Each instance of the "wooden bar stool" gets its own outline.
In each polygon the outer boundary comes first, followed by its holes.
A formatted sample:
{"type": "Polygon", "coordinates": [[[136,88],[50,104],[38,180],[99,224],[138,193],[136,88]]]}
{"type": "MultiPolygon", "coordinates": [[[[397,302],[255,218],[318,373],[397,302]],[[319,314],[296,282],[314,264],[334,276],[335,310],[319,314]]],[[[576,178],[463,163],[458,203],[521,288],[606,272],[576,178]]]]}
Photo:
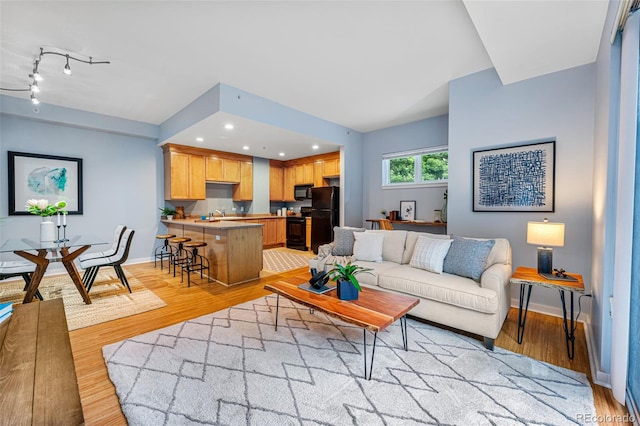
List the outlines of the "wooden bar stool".
{"type": "Polygon", "coordinates": [[[207,278],[210,283],[210,273],[209,260],[205,257],[198,254],[198,247],[205,247],[208,243],[201,241],[184,242],[184,247],[193,251],[187,258],[187,262],[182,265],[181,270],[181,283],[183,280],[183,275],[186,270],[188,281],[188,285],[190,288],[190,273],[200,271],[201,278],[203,278],[203,270],[207,270],[207,278]]]}
{"type": "Polygon", "coordinates": [[[184,243],[191,241],[191,238],[183,237],[177,237],[169,240],[169,242],[173,244],[177,244],[177,249],[173,252],[169,262],[169,269],[168,273],[171,273],[171,267],[173,264],[174,278],[176,275],[176,265],[182,267],[183,264],[187,262],[189,256],[189,252],[184,248],[184,243]]]}
{"type": "Polygon", "coordinates": [[[166,258],[170,261],[171,256],[173,253],[173,247],[169,243],[169,239],[176,237],[176,234],[164,234],[160,235],[156,235],[156,239],[163,239],[164,241],[163,245],[159,246],[155,249],[154,262],[154,269],[156,266],[156,262],[159,258],[161,266],[161,269],[163,269],[163,259],[166,258]]]}

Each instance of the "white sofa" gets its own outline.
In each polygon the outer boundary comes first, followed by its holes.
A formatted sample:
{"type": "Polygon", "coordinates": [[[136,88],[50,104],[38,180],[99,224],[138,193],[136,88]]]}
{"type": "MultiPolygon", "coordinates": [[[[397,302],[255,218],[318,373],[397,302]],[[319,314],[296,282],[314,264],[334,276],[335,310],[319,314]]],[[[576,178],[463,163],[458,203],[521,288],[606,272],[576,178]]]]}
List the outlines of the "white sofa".
{"type": "MultiPolygon", "coordinates": [[[[509,279],[512,273],[511,247],[507,239],[497,238],[487,257],[479,281],[445,272],[441,274],[409,266],[419,236],[423,235],[433,239],[451,239],[449,235],[442,235],[400,230],[375,230],[366,232],[381,233],[385,236],[382,245],[382,261],[377,262],[354,260],[355,256],[336,256],[336,241],[319,247],[318,256],[310,260],[310,269],[319,271],[331,269],[334,263],[345,263],[349,261],[372,270],[371,274],[358,274],[358,280],[362,285],[387,291],[412,295],[420,298],[420,303],[408,314],[433,322],[483,336],[485,347],[493,349],[494,339],[498,336],[510,307],[509,279]]],[[[487,241],[480,239],[473,239],[477,241],[487,241]]]]}

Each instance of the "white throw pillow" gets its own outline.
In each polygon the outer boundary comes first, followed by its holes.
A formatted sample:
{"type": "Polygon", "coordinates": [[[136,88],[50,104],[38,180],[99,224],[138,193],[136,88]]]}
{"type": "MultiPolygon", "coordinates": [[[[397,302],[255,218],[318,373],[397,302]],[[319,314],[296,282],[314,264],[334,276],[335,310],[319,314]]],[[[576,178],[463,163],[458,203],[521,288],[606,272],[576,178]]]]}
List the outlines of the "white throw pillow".
{"type": "Polygon", "coordinates": [[[444,261],[453,240],[435,239],[424,236],[419,236],[410,262],[411,267],[422,269],[436,273],[442,274],[444,261]]]}
{"type": "Polygon", "coordinates": [[[354,260],[381,262],[382,260],[382,251],[384,239],[384,234],[361,232],[354,232],[355,244],[354,242],[353,252],[354,260]]]}

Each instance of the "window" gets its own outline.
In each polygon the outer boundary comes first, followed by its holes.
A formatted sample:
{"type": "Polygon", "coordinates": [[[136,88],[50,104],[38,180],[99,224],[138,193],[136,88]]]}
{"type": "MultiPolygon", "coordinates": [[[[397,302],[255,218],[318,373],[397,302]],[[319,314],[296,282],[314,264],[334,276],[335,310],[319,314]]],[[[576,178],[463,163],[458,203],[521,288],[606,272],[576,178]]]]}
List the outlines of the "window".
{"type": "Polygon", "coordinates": [[[431,148],[407,152],[403,152],[383,155],[382,168],[382,186],[388,188],[415,186],[436,186],[447,185],[448,181],[448,149],[445,145],[431,148]]]}

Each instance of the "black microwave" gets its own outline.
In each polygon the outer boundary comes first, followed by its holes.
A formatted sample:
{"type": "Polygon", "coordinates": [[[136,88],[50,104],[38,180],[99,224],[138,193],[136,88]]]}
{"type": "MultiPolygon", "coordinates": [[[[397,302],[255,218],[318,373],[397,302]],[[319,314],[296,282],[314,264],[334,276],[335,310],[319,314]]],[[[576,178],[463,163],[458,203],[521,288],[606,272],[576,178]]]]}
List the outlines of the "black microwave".
{"type": "Polygon", "coordinates": [[[312,186],[310,185],[296,185],[294,188],[294,196],[295,200],[302,200],[311,199],[311,190],[312,186]]]}

